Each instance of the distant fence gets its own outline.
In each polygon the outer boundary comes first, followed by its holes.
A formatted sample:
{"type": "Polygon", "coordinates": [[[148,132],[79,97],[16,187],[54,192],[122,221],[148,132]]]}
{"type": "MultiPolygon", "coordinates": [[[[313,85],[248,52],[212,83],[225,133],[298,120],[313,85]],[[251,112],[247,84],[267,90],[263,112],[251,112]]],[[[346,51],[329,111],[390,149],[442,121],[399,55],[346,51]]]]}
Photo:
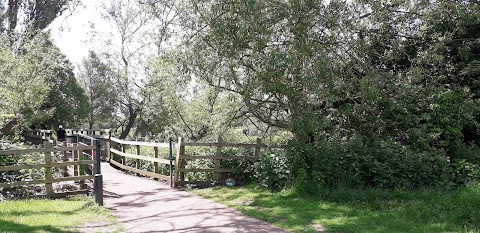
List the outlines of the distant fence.
{"type": "Polygon", "coordinates": [[[73,135],[76,134],[88,135],[92,136],[105,135],[112,136],[112,134],[114,131],[110,129],[66,129],[66,133],[69,134],[73,135]]]}
{"type": "MultiPolygon", "coordinates": [[[[259,138],[254,144],[239,143],[226,143],[220,137],[216,143],[183,142],[179,137],[177,144],[170,141],[165,143],[153,142],[128,141],[112,137],[112,131],[108,129],[66,129],[67,135],[67,142],[86,140],[98,140],[103,156],[104,160],[119,168],[139,175],[151,177],[170,183],[171,187],[176,187],[191,183],[208,183],[214,181],[218,181],[222,174],[228,173],[239,172],[234,168],[221,168],[221,161],[243,160],[254,161],[259,160],[261,149],[266,147],[259,138]],[[197,173],[213,173],[213,180],[205,181],[185,180],[185,174],[190,172],[197,173]],[[238,155],[225,156],[221,151],[225,148],[249,148],[254,150],[250,155],[238,155]],[[192,154],[186,153],[185,148],[194,148],[197,147],[208,147],[215,150],[215,152],[205,155],[192,154]],[[186,167],[187,161],[206,160],[213,162],[213,168],[195,167],[186,167]],[[84,136],[79,138],[79,134],[84,136]]],[[[25,133],[36,142],[41,138],[51,138],[51,135],[46,132],[25,133]]]]}
{"type": "Polygon", "coordinates": [[[22,136],[26,139],[25,140],[30,142],[34,144],[43,144],[44,141],[48,141],[53,140],[53,136],[54,132],[53,130],[25,130],[22,132],[22,136]]]}
{"type": "Polygon", "coordinates": [[[221,160],[250,160],[254,161],[259,160],[261,148],[266,147],[259,138],[256,144],[232,143],[226,143],[219,137],[218,142],[214,143],[183,142],[180,137],[177,144],[177,155],[175,161],[175,180],[174,185],[179,186],[190,183],[198,183],[198,181],[185,181],[185,172],[205,172],[214,173],[214,180],[218,180],[220,178],[220,174],[225,173],[232,173],[238,170],[234,168],[221,168],[221,160]],[[227,147],[236,148],[253,148],[254,152],[252,156],[245,155],[225,156],[222,155],[222,149],[227,147]],[[216,150],[214,154],[208,155],[190,155],[185,153],[185,147],[214,147],[216,150]],[[186,168],[185,165],[188,160],[213,160],[214,168],[186,168]]]}

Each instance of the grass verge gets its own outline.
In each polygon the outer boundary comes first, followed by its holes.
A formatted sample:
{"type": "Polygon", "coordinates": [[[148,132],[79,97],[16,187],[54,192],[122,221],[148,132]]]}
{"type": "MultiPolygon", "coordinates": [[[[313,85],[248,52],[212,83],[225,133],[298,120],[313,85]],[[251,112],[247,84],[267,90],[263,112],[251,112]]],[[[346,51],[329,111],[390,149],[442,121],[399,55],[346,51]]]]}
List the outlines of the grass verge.
{"type": "Polygon", "coordinates": [[[97,223],[114,223],[115,220],[109,211],[97,205],[90,199],[83,197],[73,197],[75,198],[51,200],[44,199],[36,200],[13,200],[0,203],[0,232],[8,232],[12,233],[23,232],[29,232],[42,233],[46,232],[53,233],[61,233],[80,232],[79,228],[88,223],[96,222],[97,223]]]}
{"type": "Polygon", "coordinates": [[[480,232],[480,183],[476,183],[460,189],[448,191],[428,190],[412,191],[358,190],[335,190],[319,193],[316,197],[308,198],[302,197],[292,190],[275,193],[270,191],[252,186],[231,188],[223,187],[192,191],[199,195],[231,207],[253,217],[267,221],[292,232],[366,232],[370,233],[399,232],[480,232]]]}

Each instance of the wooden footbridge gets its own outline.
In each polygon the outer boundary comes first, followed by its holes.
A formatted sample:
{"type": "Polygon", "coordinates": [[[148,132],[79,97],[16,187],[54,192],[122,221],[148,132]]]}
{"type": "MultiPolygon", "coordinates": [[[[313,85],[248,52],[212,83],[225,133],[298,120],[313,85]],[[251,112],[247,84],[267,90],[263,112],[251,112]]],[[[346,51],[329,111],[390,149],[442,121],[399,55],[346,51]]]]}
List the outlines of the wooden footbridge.
{"type": "Polygon", "coordinates": [[[43,176],[39,179],[15,180],[0,182],[0,188],[6,188],[29,185],[45,184],[45,192],[39,195],[51,197],[89,192],[87,185],[92,180],[97,202],[103,204],[102,178],[111,174],[102,174],[100,163],[102,160],[132,175],[150,177],[167,183],[172,187],[177,187],[189,184],[223,182],[225,178],[237,173],[243,172],[234,167],[226,167],[222,166],[223,161],[234,161],[245,160],[254,161],[259,159],[260,151],[264,146],[258,138],[256,144],[234,143],[227,143],[220,139],[216,142],[205,143],[191,142],[184,142],[180,137],[174,143],[171,139],[167,142],[150,142],[122,140],[114,137],[111,130],[105,129],[68,129],[66,142],[58,142],[53,139],[54,131],[46,130],[28,130],[23,132],[24,139],[42,147],[32,149],[22,149],[0,150],[0,156],[10,156],[35,153],[42,155],[40,159],[33,164],[17,164],[9,166],[0,166],[0,172],[27,169],[43,169],[43,176]],[[63,191],[59,188],[54,188],[53,184],[61,184],[74,181],[79,185],[76,190],[63,191]],[[248,152],[241,154],[225,154],[223,150],[227,148],[242,148],[248,152]],[[188,172],[196,175],[185,177],[188,172]],[[196,151],[205,151],[202,155],[196,151]],[[192,177],[200,177],[197,181],[192,177]]]}
{"type": "Polygon", "coordinates": [[[221,182],[225,175],[237,171],[233,166],[227,167],[222,163],[243,160],[254,161],[259,159],[260,149],[265,146],[258,139],[256,144],[226,143],[221,140],[209,143],[185,142],[180,138],[174,143],[171,139],[167,142],[145,142],[121,140],[113,136],[109,130],[68,130],[67,142],[58,142],[52,139],[52,131],[40,130],[24,131],[24,138],[40,146],[32,149],[13,148],[8,150],[0,150],[0,158],[7,158],[13,155],[20,162],[6,166],[0,166],[0,173],[24,169],[37,170],[37,177],[17,178],[5,181],[0,180],[0,188],[11,188],[44,184],[45,188],[38,196],[55,197],[91,191],[92,181],[96,201],[111,210],[116,219],[116,223],[86,223],[82,226],[78,226],[80,232],[117,232],[120,227],[131,233],[160,232],[178,233],[193,232],[252,232],[267,233],[274,232],[285,233],[287,232],[266,222],[253,218],[220,204],[174,188],[188,183],[211,182],[221,182]],[[233,154],[227,149],[234,147],[251,153],[233,154]],[[74,190],[62,190],[63,185],[77,185],[74,190]],[[204,174],[201,179],[195,179],[187,173],[204,174]],[[23,154],[29,154],[28,161],[21,159],[23,154]]]}

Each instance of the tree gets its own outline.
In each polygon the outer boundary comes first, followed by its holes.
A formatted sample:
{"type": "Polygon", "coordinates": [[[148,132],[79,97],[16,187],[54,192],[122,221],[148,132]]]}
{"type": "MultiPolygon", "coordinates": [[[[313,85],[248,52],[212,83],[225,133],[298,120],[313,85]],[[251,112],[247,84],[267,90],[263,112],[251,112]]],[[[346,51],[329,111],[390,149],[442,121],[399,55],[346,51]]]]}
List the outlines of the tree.
{"type": "Polygon", "coordinates": [[[55,75],[50,77],[50,82],[52,85],[47,98],[40,108],[44,112],[51,112],[42,123],[51,128],[55,128],[59,125],[65,125],[72,128],[79,127],[81,122],[88,116],[89,110],[88,98],[82,88],[77,81],[73,72],[73,68],[65,56],[58,52],[56,56],[57,64],[54,71],[55,75]]]}
{"type": "Polygon", "coordinates": [[[466,159],[474,159],[478,162],[480,158],[472,155],[479,151],[466,155],[461,151],[470,151],[464,147],[473,146],[480,147],[480,81],[480,36],[477,32],[480,28],[480,6],[477,0],[470,1],[439,1],[434,9],[425,16],[426,31],[425,36],[430,46],[425,46],[425,53],[431,54],[429,59],[420,60],[421,64],[429,69],[429,74],[438,76],[437,82],[444,87],[445,92],[440,96],[436,114],[433,118],[435,128],[439,135],[438,146],[443,148],[453,157],[469,157],[466,159]],[[434,69],[425,65],[430,60],[436,61],[434,69]]]}
{"type": "Polygon", "coordinates": [[[474,137],[478,124],[478,101],[474,94],[478,89],[474,80],[478,79],[476,55],[476,37],[478,4],[474,1],[451,2],[447,1],[434,2],[421,0],[415,1],[290,1],[284,2],[258,1],[237,2],[214,0],[210,1],[189,1],[182,19],[184,28],[189,32],[184,44],[191,60],[184,61],[185,71],[203,79],[212,86],[234,93],[241,97],[250,114],[266,124],[290,130],[302,141],[311,142],[318,138],[324,138],[348,140],[359,135],[385,140],[390,140],[426,150],[434,149],[449,151],[465,137],[474,137]],[[443,20],[436,20],[439,15],[444,15],[443,20]]]}
{"type": "Polygon", "coordinates": [[[0,84],[1,96],[4,100],[0,105],[0,112],[4,112],[24,115],[23,124],[47,123],[57,124],[59,120],[66,122],[74,122],[78,120],[77,115],[66,116],[62,119],[63,111],[78,110],[78,117],[82,118],[82,99],[84,95],[79,89],[68,61],[51,42],[49,33],[42,31],[59,15],[70,6],[78,4],[78,1],[68,0],[51,1],[17,0],[9,0],[0,2],[0,53],[2,54],[0,68],[2,75],[2,80],[0,84]]]}
{"type": "Polygon", "coordinates": [[[115,89],[112,87],[115,85],[114,80],[115,74],[112,69],[108,65],[101,61],[97,54],[93,51],[89,51],[89,55],[82,60],[82,64],[79,73],[79,79],[89,98],[90,114],[89,112],[88,122],[89,128],[94,128],[94,124],[98,127],[111,127],[110,123],[114,117],[114,113],[116,108],[115,95],[116,97],[115,89]]]}
{"type": "MultiPolygon", "coordinates": [[[[0,17],[1,22],[6,21],[4,30],[11,34],[20,26],[24,29],[28,27],[32,30],[43,30],[57,17],[61,15],[70,6],[75,6],[79,4],[79,1],[75,0],[51,0],[47,1],[27,0],[8,0],[5,16],[0,17]]],[[[2,10],[4,2],[2,2],[0,6],[0,10],[2,10]]],[[[1,29],[0,32],[4,32],[1,29]]]]}
{"type": "MultiPolygon", "coordinates": [[[[121,138],[127,137],[132,129],[136,126],[140,118],[146,116],[143,112],[150,103],[153,91],[149,90],[156,81],[148,80],[151,78],[149,65],[152,57],[160,54],[160,52],[165,46],[164,42],[169,38],[167,27],[169,27],[171,20],[169,15],[169,11],[161,12],[159,7],[166,6],[162,9],[168,9],[170,5],[163,5],[169,2],[155,1],[115,0],[103,6],[104,18],[110,23],[115,30],[111,35],[105,35],[99,32],[95,33],[96,38],[100,38],[100,47],[105,49],[99,49],[103,58],[116,70],[115,83],[114,87],[117,94],[116,100],[118,108],[116,112],[119,113],[117,117],[122,126],[121,138]],[[152,32],[152,28],[160,29],[152,32]]],[[[141,120],[144,126],[149,125],[147,121],[141,120]]]]}
{"type": "Polygon", "coordinates": [[[66,58],[50,41],[48,33],[41,33],[31,37],[28,41],[17,42],[23,44],[18,46],[18,51],[16,54],[12,52],[8,39],[3,39],[5,36],[1,36],[3,43],[0,41],[0,50],[2,62],[0,64],[0,71],[2,75],[2,81],[0,84],[0,96],[3,100],[0,104],[0,112],[24,115],[24,123],[29,124],[46,124],[51,127],[55,127],[59,124],[68,124],[74,126],[85,116],[86,103],[85,94],[76,81],[71,65],[66,58]]]}
{"type": "Polygon", "coordinates": [[[0,85],[0,97],[2,100],[0,103],[0,112],[5,113],[20,114],[26,112],[34,112],[38,111],[39,107],[47,96],[49,88],[49,78],[54,75],[55,59],[52,48],[48,46],[47,38],[47,34],[41,34],[32,38],[28,43],[24,43],[19,47],[24,51],[28,51],[28,53],[15,53],[11,50],[9,40],[6,35],[0,35],[0,71],[2,78],[0,85]]]}
{"type": "MultiPolygon", "coordinates": [[[[146,77],[144,71],[144,64],[148,56],[151,43],[146,36],[147,25],[150,21],[146,12],[142,10],[136,1],[130,0],[121,1],[115,0],[103,6],[104,14],[104,18],[116,29],[114,32],[115,37],[106,39],[103,46],[108,47],[109,51],[104,51],[105,55],[116,70],[115,91],[118,94],[116,99],[121,113],[119,121],[122,122],[122,131],[120,138],[126,138],[130,131],[135,124],[139,115],[144,107],[144,102],[141,94],[146,77]]],[[[100,38],[103,38],[101,34],[97,33],[100,38]]]]}
{"type": "Polygon", "coordinates": [[[194,12],[184,21],[195,21],[191,25],[201,25],[191,29],[191,39],[187,44],[193,52],[193,61],[185,65],[188,71],[202,78],[215,87],[236,93],[241,96],[250,114],[268,125],[295,131],[298,137],[306,137],[314,132],[311,124],[320,124],[328,119],[330,109],[342,101],[356,101],[344,91],[345,82],[339,74],[338,63],[350,59],[349,50],[355,34],[341,30],[351,28],[349,16],[350,4],[343,1],[332,1],[328,4],[317,1],[290,1],[286,2],[256,1],[240,2],[218,1],[199,2],[193,2],[191,8],[194,12]]]}

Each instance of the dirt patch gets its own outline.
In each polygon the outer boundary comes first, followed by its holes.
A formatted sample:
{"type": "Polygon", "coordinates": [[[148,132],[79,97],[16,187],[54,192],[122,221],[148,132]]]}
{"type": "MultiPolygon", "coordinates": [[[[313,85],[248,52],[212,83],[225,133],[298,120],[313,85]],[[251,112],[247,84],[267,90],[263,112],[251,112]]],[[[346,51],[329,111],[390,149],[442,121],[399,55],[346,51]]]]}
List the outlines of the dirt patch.
{"type": "Polygon", "coordinates": [[[243,201],[235,202],[236,205],[249,206],[251,206],[254,201],[252,200],[247,200],[243,201]]]}
{"type": "Polygon", "coordinates": [[[327,230],[326,227],[320,224],[313,224],[312,226],[316,232],[325,232],[327,230]]]}

